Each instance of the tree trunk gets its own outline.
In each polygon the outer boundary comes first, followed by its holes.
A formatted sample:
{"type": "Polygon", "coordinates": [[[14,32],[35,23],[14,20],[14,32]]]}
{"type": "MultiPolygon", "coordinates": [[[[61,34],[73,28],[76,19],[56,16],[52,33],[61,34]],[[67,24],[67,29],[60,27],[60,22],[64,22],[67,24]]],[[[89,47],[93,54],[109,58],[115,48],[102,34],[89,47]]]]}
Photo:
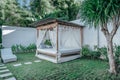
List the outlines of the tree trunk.
{"type": "Polygon", "coordinates": [[[110,66],[109,72],[115,74],[116,74],[116,68],[114,56],[113,51],[113,44],[112,39],[108,38],[110,39],[107,39],[107,51],[109,63],[109,68],[110,66]]]}
{"type": "Polygon", "coordinates": [[[109,68],[110,66],[109,72],[113,74],[117,74],[116,69],[116,65],[115,60],[114,56],[115,57],[113,53],[113,41],[112,43],[113,38],[116,33],[118,29],[118,25],[116,23],[116,19],[114,19],[113,22],[113,28],[111,32],[109,32],[107,25],[107,23],[105,23],[101,25],[101,29],[106,38],[107,44],[107,54],[109,62],[109,68]]]}

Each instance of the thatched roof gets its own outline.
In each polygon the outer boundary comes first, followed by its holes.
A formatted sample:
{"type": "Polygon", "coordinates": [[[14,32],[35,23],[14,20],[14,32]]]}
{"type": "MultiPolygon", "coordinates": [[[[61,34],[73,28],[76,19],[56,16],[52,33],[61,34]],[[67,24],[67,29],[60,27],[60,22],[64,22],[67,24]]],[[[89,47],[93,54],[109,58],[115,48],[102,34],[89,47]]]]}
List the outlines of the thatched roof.
{"type": "Polygon", "coordinates": [[[56,23],[62,25],[70,26],[75,27],[83,27],[83,26],[70,22],[66,21],[53,18],[47,18],[49,19],[45,19],[38,21],[34,23],[33,22],[34,27],[40,27],[46,25],[53,24],[51,23],[56,23]]]}

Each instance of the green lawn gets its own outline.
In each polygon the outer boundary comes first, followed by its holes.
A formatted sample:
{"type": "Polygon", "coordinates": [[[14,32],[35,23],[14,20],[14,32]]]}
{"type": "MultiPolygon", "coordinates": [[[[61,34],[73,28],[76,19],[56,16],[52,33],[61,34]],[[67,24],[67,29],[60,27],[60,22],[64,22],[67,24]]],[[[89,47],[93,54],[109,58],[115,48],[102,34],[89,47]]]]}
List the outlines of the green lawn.
{"type": "Polygon", "coordinates": [[[120,80],[120,74],[116,77],[109,74],[108,73],[107,71],[108,67],[108,63],[104,61],[98,60],[82,59],[83,58],[79,59],[78,59],[71,61],[59,64],[55,64],[44,60],[42,60],[42,62],[37,63],[33,62],[33,61],[39,59],[34,56],[36,54],[34,53],[25,53],[27,54],[23,53],[25,54],[16,54],[18,58],[18,61],[16,62],[8,63],[7,65],[10,70],[14,75],[17,79],[18,80],[120,80]],[[23,63],[28,61],[32,61],[33,63],[28,65],[23,64],[22,66],[14,67],[13,64],[18,63],[23,63]]]}

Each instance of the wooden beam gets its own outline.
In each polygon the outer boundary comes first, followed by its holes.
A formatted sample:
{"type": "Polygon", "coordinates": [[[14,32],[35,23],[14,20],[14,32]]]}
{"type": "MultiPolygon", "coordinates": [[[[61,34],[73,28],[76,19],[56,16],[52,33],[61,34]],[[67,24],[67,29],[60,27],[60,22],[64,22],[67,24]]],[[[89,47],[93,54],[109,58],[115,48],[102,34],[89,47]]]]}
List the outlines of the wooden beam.
{"type": "Polygon", "coordinates": [[[57,27],[58,23],[56,22],[54,23],[53,23],[42,26],[37,27],[37,29],[48,29],[52,28],[57,27]]]}
{"type": "Polygon", "coordinates": [[[62,54],[61,57],[65,57],[77,55],[80,55],[80,52],[76,52],[75,54],[75,52],[72,54],[62,54]]]}
{"type": "Polygon", "coordinates": [[[37,50],[38,52],[38,54],[47,55],[47,56],[56,57],[57,55],[57,54],[46,52],[41,51],[37,50]]]}

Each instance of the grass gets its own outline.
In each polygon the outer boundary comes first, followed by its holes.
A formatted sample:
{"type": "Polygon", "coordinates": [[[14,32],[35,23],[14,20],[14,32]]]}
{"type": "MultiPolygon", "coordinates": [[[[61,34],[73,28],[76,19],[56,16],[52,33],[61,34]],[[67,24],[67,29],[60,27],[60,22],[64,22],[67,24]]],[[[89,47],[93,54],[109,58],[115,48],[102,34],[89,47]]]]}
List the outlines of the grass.
{"type": "Polygon", "coordinates": [[[107,62],[99,60],[81,59],[83,58],[79,59],[78,59],[71,61],[59,64],[56,64],[43,60],[41,62],[37,63],[35,63],[33,61],[39,59],[34,56],[36,54],[34,53],[26,53],[21,54],[16,54],[18,58],[18,61],[16,62],[8,63],[7,66],[17,79],[18,80],[120,80],[120,74],[117,75],[119,76],[110,75],[107,71],[108,67],[109,67],[107,62]],[[23,64],[22,66],[15,67],[12,65],[16,63],[20,63],[29,62],[27,61],[31,61],[34,63],[28,65],[23,64]]]}

